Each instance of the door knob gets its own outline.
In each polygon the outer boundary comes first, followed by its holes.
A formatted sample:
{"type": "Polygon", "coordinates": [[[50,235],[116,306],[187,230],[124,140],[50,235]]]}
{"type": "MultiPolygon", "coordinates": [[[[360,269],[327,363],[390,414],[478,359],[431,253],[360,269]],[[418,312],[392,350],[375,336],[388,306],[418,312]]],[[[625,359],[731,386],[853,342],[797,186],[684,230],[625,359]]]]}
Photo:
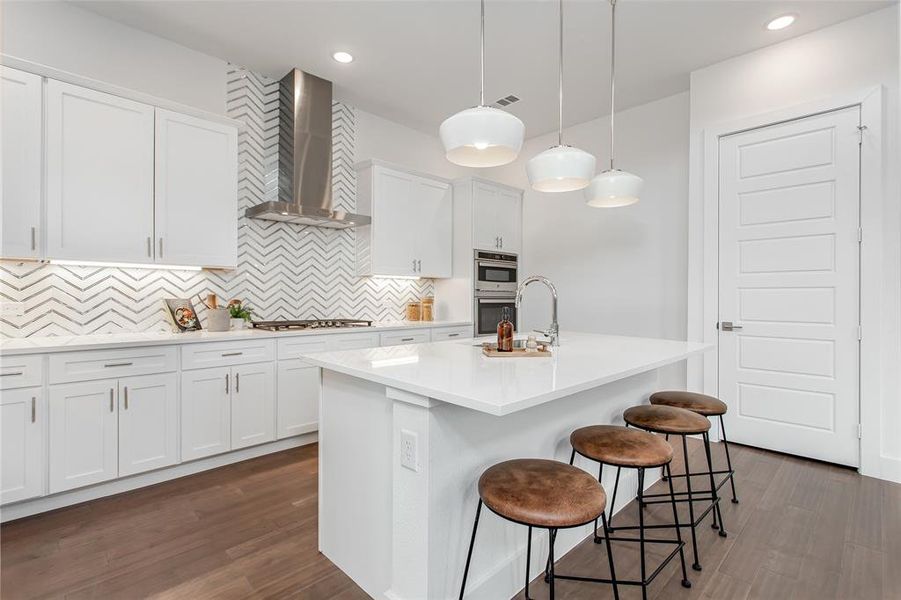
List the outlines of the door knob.
{"type": "Polygon", "coordinates": [[[733,324],[733,322],[725,321],[720,324],[720,329],[723,331],[732,331],[741,330],[743,326],[733,324]]]}

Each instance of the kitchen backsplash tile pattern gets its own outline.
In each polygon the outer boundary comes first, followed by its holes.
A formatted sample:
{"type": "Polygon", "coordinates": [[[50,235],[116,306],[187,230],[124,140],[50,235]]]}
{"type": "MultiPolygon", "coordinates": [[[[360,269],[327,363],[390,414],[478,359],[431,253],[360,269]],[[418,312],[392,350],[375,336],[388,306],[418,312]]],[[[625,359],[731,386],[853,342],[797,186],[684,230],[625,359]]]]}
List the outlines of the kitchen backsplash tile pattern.
{"type": "MultiPolygon", "coordinates": [[[[0,337],[16,337],[162,330],[167,329],[161,299],[167,297],[191,297],[203,316],[198,296],[213,292],[224,298],[241,297],[251,304],[257,318],[274,319],[285,318],[350,317],[380,320],[401,318],[405,302],[434,292],[430,280],[360,278],[354,274],[354,230],[333,230],[243,218],[245,208],[277,197],[278,130],[277,119],[277,82],[240,68],[230,67],[227,73],[227,108],[229,116],[247,124],[239,139],[239,245],[238,268],[234,271],[187,271],[50,265],[35,263],[0,262],[0,301],[23,303],[24,316],[0,316],[0,337]]],[[[355,124],[353,108],[337,102],[333,106],[333,191],[336,206],[352,211],[355,205],[355,124]]],[[[202,232],[198,233],[198,243],[203,243],[202,232]]]]}

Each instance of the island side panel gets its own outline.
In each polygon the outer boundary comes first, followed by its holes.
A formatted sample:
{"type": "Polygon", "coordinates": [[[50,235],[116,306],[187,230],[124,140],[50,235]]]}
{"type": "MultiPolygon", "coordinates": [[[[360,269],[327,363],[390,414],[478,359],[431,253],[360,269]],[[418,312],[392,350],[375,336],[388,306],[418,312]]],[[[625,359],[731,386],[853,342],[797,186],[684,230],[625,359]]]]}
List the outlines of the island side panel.
{"type": "MultiPolygon", "coordinates": [[[[429,594],[430,599],[455,598],[458,594],[478,498],[477,479],[485,469],[499,461],[524,457],[551,458],[568,462],[570,455],[569,435],[574,429],[591,424],[624,424],[621,413],[628,407],[647,402],[648,396],[658,388],[658,373],[654,370],[503,417],[493,416],[448,404],[440,404],[431,409],[428,430],[430,459],[428,477],[429,495],[429,594]]],[[[511,597],[524,586],[527,527],[511,524],[483,508],[465,598],[492,600],[511,597]]],[[[590,526],[562,531],[558,534],[555,553],[559,558],[591,533],[590,526]]],[[[532,578],[540,574],[547,557],[547,533],[536,529],[533,533],[532,578]]],[[[622,470],[616,511],[636,497],[637,476],[635,470],[622,470]]],[[[612,498],[615,469],[609,466],[604,472],[603,484],[612,498]]],[[[597,464],[577,457],[576,464],[597,477],[597,464]]],[[[659,479],[659,472],[647,472],[646,488],[659,479]]],[[[599,567],[607,565],[599,548],[599,567]]],[[[597,576],[607,577],[606,570],[597,576]]]]}
{"type": "Polygon", "coordinates": [[[376,598],[382,598],[391,583],[392,553],[392,510],[393,406],[382,385],[322,369],[319,434],[319,550],[346,573],[366,592],[376,598]]]}

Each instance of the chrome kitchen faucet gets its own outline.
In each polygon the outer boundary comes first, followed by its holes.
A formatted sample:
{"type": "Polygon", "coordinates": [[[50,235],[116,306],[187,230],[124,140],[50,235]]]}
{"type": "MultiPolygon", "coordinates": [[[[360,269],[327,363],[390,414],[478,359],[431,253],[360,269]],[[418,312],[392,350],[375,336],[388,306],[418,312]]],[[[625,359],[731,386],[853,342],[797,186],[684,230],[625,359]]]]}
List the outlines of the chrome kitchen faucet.
{"type": "Polygon", "coordinates": [[[533,275],[522,281],[517,288],[515,300],[515,306],[518,310],[521,304],[522,294],[525,287],[532,283],[537,282],[543,283],[550,291],[552,295],[552,323],[547,331],[534,330],[548,337],[551,346],[559,346],[559,329],[557,317],[557,305],[558,295],[555,286],[544,276],[533,275]]]}

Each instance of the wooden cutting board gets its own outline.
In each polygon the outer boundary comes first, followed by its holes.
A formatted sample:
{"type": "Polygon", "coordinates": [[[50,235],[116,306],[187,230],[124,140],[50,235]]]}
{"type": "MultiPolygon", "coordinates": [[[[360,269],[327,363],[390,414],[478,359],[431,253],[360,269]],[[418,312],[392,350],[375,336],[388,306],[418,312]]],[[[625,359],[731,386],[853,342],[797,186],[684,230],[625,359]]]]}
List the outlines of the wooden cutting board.
{"type": "Polygon", "coordinates": [[[553,352],[547,351],[528,352],[523,348],[515,348],[511,351],[507,352],[498,351],[496,345],[485,344],[482,348],[483,355],[493,358],[522,358],[551,357],[553,352]]]}

